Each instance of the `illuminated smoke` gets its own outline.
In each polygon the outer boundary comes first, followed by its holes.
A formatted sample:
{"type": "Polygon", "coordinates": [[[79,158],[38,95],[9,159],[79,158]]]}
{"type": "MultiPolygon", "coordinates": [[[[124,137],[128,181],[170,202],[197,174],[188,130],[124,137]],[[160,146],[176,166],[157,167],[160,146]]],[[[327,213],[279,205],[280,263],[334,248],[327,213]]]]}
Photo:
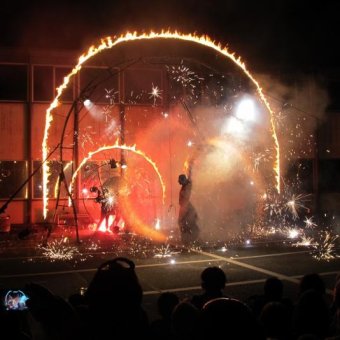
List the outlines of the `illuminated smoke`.
{"type": "MultiPolygon", "coordinates": [[[[193,34],[182,34],[178,32],[162,31],[160,32],[153,32],[141,34],[129,32],[119,37],[109,37],[102,39],[100,45],[90,47],[87,52],[80,57],[77,64],[72,70],[64,79],[63,84],[57,88],[57,94],[52,102],[46,112],[46,117],[42,148],[42,160],[46,159],[49,151],[48,142],[49,130],[53,120],[52,112],[59,104],[59,99],[68,85],[72,77],[79,72],[85,62],[97,54],[104,50],[109,49],[121,43],[131,41],[159,39],[175,39],[193,42],[210,48],[214,50],[234,62],[252,82],[256,87],[259,96],[267,108],[270,114],[270,120],[272,132],[272,136],[275,144],[276,154],[274,167],[277,191],[280,192],[280,151],[278,139],[276,133],[272,109],[258,82],[246,67],[241,58],[236,56],[225,47],[224,48],[219,44],[217,44],[207,36],[197,36],[193,34]]],[[[47,161],[42,166],[43,174],[43,215],[45,219],[48,211],[48,193],[49,165],[47,161]]]]}

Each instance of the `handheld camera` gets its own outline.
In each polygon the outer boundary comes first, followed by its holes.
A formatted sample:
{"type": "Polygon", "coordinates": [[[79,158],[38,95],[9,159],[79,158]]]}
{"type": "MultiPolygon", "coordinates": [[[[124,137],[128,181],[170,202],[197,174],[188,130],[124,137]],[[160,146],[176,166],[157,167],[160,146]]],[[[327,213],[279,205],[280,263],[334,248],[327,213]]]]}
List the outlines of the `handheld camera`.
{"type": "Polygon", "coordinates": [[[27,295],[21,290],[8,290],[5,294],[3,298],[3,303],[6,310],[14,311],[17,310],[23,310],[27,309],[26,301],[29,299],[27,295]]]}

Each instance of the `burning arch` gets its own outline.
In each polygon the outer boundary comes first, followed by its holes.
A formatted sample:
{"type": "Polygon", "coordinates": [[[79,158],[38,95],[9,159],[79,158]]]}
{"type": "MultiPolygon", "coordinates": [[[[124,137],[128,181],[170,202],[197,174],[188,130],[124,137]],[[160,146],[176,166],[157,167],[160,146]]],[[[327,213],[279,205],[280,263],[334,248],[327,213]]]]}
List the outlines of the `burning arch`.
{"type": "MultiPolygon", "coordinates": [[[[259,83],[250,72],[243,61],[233,53],[229,52],[227,48],[216,43],[207,36],[197,36],[193,34],[183,34],[178,32],[164,31],[159,32],[155,32],[139,34],[137,32],[131,33],[127,33],[118,37],[109,37],[102,39],[98,46],[91,46],[79,59],[77,64],[72,70],[64,79],[63,83],[57,88],[57,94],[52,102],[46,112],[46,116],[44,133],[42,145],[42,159],[46,160],[49,152],[48,143],[49,130],[53,120],[53,110],[59,105],[59,101],[64,91],[67,87],[70,81],[81,69],[84,63],[102,51],[106,50],[125,42],[142,40],[161,39],[174,39],[191,42],[207,47],[215,51],[234,62],[243,72],[255,86],[258,94],[270,114],[270,121],[273,139],[275,144],[276,154],[274,168],[277,192],[280,192],[280,149],[273,118],[274,113],[261,88],[259,83]]],[[[45,219],[48,211],[47,205],[48,201],[47,194],[48,174],[49,167],[47,162],[43,162],[43,215],[45,219]]]]}

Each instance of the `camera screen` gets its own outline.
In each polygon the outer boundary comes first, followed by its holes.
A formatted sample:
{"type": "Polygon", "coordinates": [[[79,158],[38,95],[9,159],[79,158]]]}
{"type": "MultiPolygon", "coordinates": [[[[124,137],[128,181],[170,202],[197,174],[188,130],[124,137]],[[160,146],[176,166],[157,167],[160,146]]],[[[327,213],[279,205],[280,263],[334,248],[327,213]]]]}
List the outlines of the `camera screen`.
{"type": "Polygon", "coordinates": [[[5,295],[4,300],[4,304],[6,309],[9,310],[23,310],[27,309],[26,302],[28,299],[27,295],[24,292],[20,290],[9,290],[5,295]]]}

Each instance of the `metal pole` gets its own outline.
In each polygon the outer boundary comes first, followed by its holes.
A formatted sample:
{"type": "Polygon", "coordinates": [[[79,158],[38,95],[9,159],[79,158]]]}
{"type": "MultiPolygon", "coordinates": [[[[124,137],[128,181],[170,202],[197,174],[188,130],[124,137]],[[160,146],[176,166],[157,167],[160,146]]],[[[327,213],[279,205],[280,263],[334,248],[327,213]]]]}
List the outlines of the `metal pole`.
{"type": "MultiPolygon", "coordinates": [[[[121,103],[120,106],[119,119],[120,117],[120,139],[119,141],[120,145],[125,144],[125,121],[126,117],[125,112],[125,105],[121,103]]],[[[120,165],[126,164],[125,154],[124,150],[121,149],[120,165]]],[[[124,171],[122,167],[121,168],[122,173],[124,171]]]]}
{"type": "MultiPolygon", "coordinates": [[[[73,145],[73,150],[74,168],[78,170],[79,162],[79,114],[78,101],[76,101],[76,103],[74,107],[74,124],[73,145]]],[[[79,177],[75,182],[75,186],[73,191],[75,194],[75,201],[76,207],[74,207],[78,212],[79,206],[78,202],[79,192],[79,177]]],[[[75,215],[75,216],[76,238],[78,243],[80,242],[79,236],[78,223],[77,215],[75,215]]]]}
{"type": "Polygon", "coordinates": [[[320,200],[319,179],[319,165],[320,159],[319,148],[320,130],[319,132],[320,126],[320,122],[318,118],[314,118],[316,119],[316,129],[315,134],[314,149],[313,170],[313,182],[314,204],[314,211],[317,215],[320,211],[320,200]]]}
{"type": "MultiPolygon", "coordinates": [[[[27,134],[26,138],[27,142],[27,158],[26,156],[28,166],[27,168],[30,175],[33,171],[32,148],[33,145],[32,140],[32,123],[33,101],[33,67],[31,63],[31,58],[29,58],[28,89],[28,93],[27,118],[27,134]]],[[[32,210],[33,188],[33,182],[31,178],[27,185],[27,191],[26,222],[29,226],[32,224],[32,210]]]]}

